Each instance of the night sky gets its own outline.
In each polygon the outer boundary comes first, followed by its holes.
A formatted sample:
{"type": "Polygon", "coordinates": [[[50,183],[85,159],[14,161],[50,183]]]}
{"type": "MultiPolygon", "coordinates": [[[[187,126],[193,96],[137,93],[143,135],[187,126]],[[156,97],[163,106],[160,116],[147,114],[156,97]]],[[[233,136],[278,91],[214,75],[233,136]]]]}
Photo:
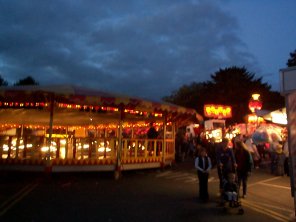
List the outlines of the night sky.
{"type": "Polygon", "coordinates": [[[285,68],[290,53],[296,49],[296,0],[192,0],[88,0],[21,0],[0,0],[0,74],[10,85],[30,75],[41,85],[52,84],[71,84],[139,97],[157,100],[169,95],[183,85],[210,80],[210,75],[222,68],[233,66],[244,66],[258,77],[263,77],[263,81],[271,85],[273,90],[279,90],[279,69],[285,68]]]}

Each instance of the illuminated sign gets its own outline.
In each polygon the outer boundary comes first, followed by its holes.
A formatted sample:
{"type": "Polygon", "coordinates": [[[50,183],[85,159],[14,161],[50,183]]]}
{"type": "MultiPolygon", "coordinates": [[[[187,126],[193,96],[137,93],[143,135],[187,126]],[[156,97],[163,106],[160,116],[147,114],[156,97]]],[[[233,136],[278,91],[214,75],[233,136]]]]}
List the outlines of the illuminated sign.
{"type": "Polygon", "coordinates": [[[248,123],[258,124],[259,123],[263,123],[264,121],[265,120],[261,117],[257,117],[257,115],[253,114],[249,114],[248,117],[248,123]]]}
{"type": "Polygon", "coordinates": [[[232,108],[230,106],[218,105],[211,104],[207,104],[205,105],[204,106],[204,114],[206,117],[217,118],[231,118],[232,116],[232,108]]]}

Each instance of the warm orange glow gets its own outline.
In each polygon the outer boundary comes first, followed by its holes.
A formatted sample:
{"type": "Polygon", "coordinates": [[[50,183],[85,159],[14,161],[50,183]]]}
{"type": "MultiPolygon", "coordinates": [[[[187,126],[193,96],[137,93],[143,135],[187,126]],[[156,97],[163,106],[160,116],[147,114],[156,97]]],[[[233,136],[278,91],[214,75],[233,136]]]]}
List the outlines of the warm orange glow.
{"type": "Polygon", "coordinates": [[[261,117],[256,117],[258,116],[254,114],[250,114],[249,116],[248,114],[248,123],[256,123],[256,124],[264,122],[264,119],[261,117]]]}
{"type": "MultiPolygon", "coordinates": [[[[54,138],[66,138],[69,136],[66,134],[52,134],[51,137],[54,138]]],[[[49,134],[45,134],[45,137],[49,138],[49,134]]]]}
{"type": "Polygon", "coordinates": [[[231,118],[232,116],[232,108],[230,106],[218,105],[211,104],[207,104],[205,105],[204,106],[204,113],[206,117],[219,118],[231,118]]]}
{"type": "Polygon", "coordinates": [[[250,110],[251,110],[252,113],[254,113],[256,109],[259,110],[261,110],[262,106],[262,103],[259,98],[260,96],[260,94],[252,94],[252,98],[250,100],[248,105],[250,110]]]}
{"type": "MultiPolygon", "coordinates": [[[[119,108],[114,107],[102,106],[83,105],[75,104],[61,103],[57,103],[58,108],[82,110],[86,111],[90,110],[91,111],[97,112],[101,110],[102,111],[115,112],[119,112],[119,108]]],[[[1,107],[8,108],[24,108],[22,107],[30,108],[34,108],[34,107],[38,108],[49,107],[50,103],[39,102],[33,103],[27,102],[23,103],[17,102],[1,102],[0,100],[0,109],[1,107]]],[[[136,110],[132,109],[124,109],[124,112],[130,114],[143,116],[147,116],[149,114],[153,115],[151,116],[162,118],[164,114],[155,112],[153,113],[149,113],[145,111],[136,110]]]]}
{"type": "MultiPolygon", "coordinates": [[[[118,124],[114,124],[110,123],[111,124],[88,125],[90,126],[72,126],[68,127],[64,126],[53,126],[53,129],[62,129],[64,130],[69,129],[73,130],[86,129],[116,129],[119,127],[118,124]]],[[[0,126],[0,130],[7,129],[17,128],[21,128],[23,127],[27,129],[33,129],[35,130],[40,129],[45,130],[49,128],[48,126],[40,125],[26,125],[16,124],[1,124],[0,126]]],[[[136,123],[131,123],[125,122],[127,123],[123,123],[123,128],[145,128],[149,127],[150,123],[151,122],[141,122],[134,124],[136,123]]],[[[161,122],[157,122],[153,124],[158,127],[159,127],[163,126],[163,123],[161,122]]],[[[165,124],[168,126],[172,126],[172,122],[169,122],[165,124]]]]}
{"type": "Polygon", "coordinates": [[[259,100],[260,94],[254,93],[256,94],[252,94],[252,98],[255,100],[259,100]]]}

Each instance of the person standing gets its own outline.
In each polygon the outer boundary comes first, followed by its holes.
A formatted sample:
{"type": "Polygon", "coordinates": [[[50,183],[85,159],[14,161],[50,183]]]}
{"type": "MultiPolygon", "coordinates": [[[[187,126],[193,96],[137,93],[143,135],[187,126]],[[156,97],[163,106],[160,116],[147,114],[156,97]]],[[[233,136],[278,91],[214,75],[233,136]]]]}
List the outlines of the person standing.
{"type": "Polygon", "coordinates": [[[270,155],[270,159],[271,163],[270,164],[271,170],[271,174],[277,174],[278,162],[278,154],[282,148],[282,146],[277,138],[273,133],[271,136],[272,139],[270,143],[270,147],[269,149],[270,155]]]}
{"type": "Polygon", "coordinates": [[[154,126],[154,124],[152,121],[150,124],[150,127],[147,133],[147,134],[148,139],[156,139],[158,137],[158,133],[154,126]]]}
{"type": "Polygon", "coordinates": [[[258,151],[257,147],[254,143],[251,137],[249,137],[245,140],[244,145],[245,143],[246,147],[249,151],[252,157],[254,168],[258,169],[259,167],[260,161],[261,161],[259,152],[258,151]]]}
{"type": "Polygon", "coordinates": [[[250,175],[253,165],[253,163],[251,155],[248,150],[248,149],[244,143],[245,142],[239,141],[236,142],[235,156],[237,163],[237,175],[239,190],[238,188],[239,191],[242,183],[242,190],[243,192],[242,197],[244,198],[246,197],[247,189],[247,184],[248,176],[250,175]]]}
{"type": "MultiPolygon", "coordinates": [[[[147,138],[149,139],[148,144],[148,150],[149,156],[152,156],[154,151],[155,142],[155,138],[156,140],[158,136],[159,135],[157,131],[154,126],[154,124],[152,121],[150,124],[150,127],[148,131],[147,132],[147,138]]],[[[156,152],[157,153],[158,153],[157,149],[156,152]]]]}
{"type": "Polygon", "coordinates": [[[223,188],[223,179],[226,179],[229,173],[233,173],[236,166],[237,166],[234,154],[233,149],[229,148],[228,143],[229,142],[228,139],[224,138],[220,144],[219,148],[217,150],[217,166],[218,174],[220,182],[219,186],[221,191],[223,188]]]}
{"type": "Polygon", "coordinates": [[[195,167],[197,170],[197,174],[199,182],[199,197],[202,201],[207,202],[209,198],[208,189],[208,182],[209,172],[212,167],[211,160],[207,155],[206,149],[205,148],[201,148],[198,156],[196,157],[195,162],[195,167]]]}
{"type": "Polygon", "coordinates": [[[186,156],[189,157],[194,157],[195,149],[195,147],[193,135],[190,130],[190,128],[187,128],[186,131],[186,135],[185,133],[187,145],[187,151],[186,156]]]}

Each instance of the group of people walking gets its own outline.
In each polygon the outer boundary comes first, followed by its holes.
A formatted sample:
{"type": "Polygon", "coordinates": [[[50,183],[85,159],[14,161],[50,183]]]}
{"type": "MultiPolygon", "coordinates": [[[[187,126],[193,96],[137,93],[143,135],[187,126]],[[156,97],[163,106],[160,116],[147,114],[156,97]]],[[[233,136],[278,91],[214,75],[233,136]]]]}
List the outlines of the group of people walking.
{"type": "MultiPolygon", "coordinates": [[[[235,199],[237,195],[239,195],[240,188],[242,187],[242,197],[245,198],[247,193],[247,181],[253,167],[253,162],[252,157],[243,140],[241,139],[236,139],[234,143],[232,148],[229,147],[229,143],[228,139],[223,139],[221,143],[217,144],[215,148],[216,154],[216,158],[215,162],[217,165],[217,171],[220,180],[219,185],[221,196],[222,192],[227,195],[227,199],[231,200],[235,199]]],[[[199,198],[206,203],[209,199],[208,187],[208,183],[209,173],[212,167],[213,157],[208,156],[206,148],[202,147],[198,151],[197,157],[195,159],[195,167],[197,170],[197,174],[199,182],[199,198]]]]}

